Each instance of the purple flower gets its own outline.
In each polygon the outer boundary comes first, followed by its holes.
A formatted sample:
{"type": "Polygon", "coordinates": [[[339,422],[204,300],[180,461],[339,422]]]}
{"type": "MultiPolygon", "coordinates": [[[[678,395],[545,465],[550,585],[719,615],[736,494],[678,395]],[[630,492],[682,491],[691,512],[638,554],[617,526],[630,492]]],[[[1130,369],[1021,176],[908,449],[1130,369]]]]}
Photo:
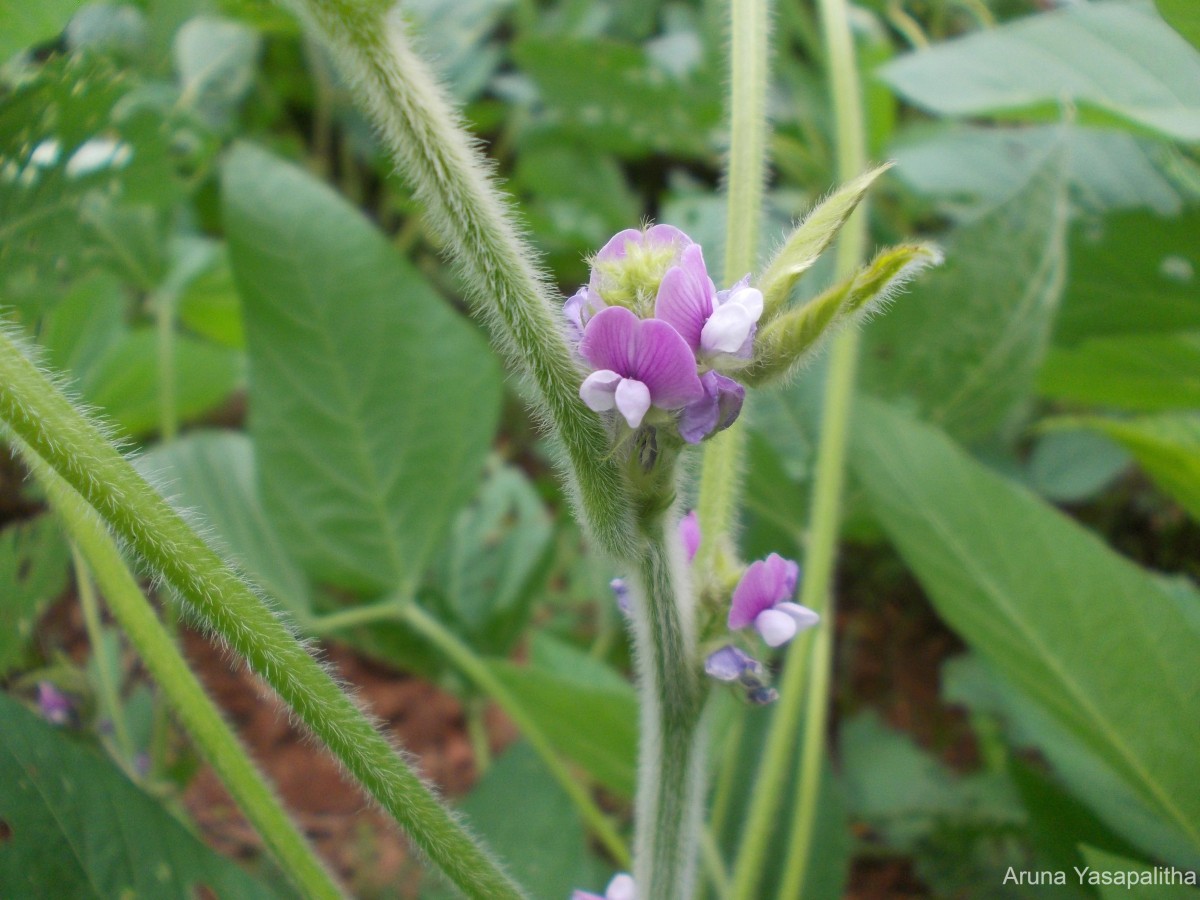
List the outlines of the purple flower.
{"type": "Polygon", "coordinates": [[[563,308],[563,313],[567,321],[567,331],[569,340],[572,345],[578,345],[589,321],[605,304],[584,285],[565,302],[563,308]]]}
{"type": "Polygon", "coordinates": [[[636,891],[634,882],[632,877],[625,873],[620,873],[613,878],[608,885],[603,896],[579,890],[573,892],[571,900],[636,900],[636,891]]]}
{"type": "Polygon", "coordinates": [[[620,612],[628,616],[631,612],[630,599],[630,591],[624,578],[617,578],[611,579],[609,586],[614,595],[618,607],[620,612]]]}
{"type": "Polygon", "coordinates": [[[630,310],[618,306],[602,309],[588,322],[580,346],[580,354],[597,369],[585,379],[580,389],[580,396],[588,407],[598,413],[617,408],[632,429],[639,427],[651,406],[666,410],[684,407],[702,398],[706,394],[697,374],[695,360],[686,343],[669,324],[655,319],[641,320],[630,310]]]}
{"type": "Polygon", "coordinates": [[[42,716],[48,721],[58,725],[66,724],[71,721],[73,710],[73,705],[70,699],[49,681],[39,681],[37,685],[38,697],[38,706],[42,716]]]}
{"type": "Polygon", "coordinates": [[[745,388],[733,379],[714,371],[710,371],[699,377],[706,394],[683,409],[678,422],[680,435],[689,443],[698,443],[708,436],[729,427],[739,416],[745,397],[745,388]]]}
{"type": "Polygon", "coordinates": [[[813,626],[820,620],[816,612],[791,601],[799,576],[799,565],[772,553],[767,559],[754,562],[746,570],[734,591],[727,626],[732,630],[739,630],[752,624],[769,646],[776,647],[788,642],[800,631],[813,626]]]}
{"type": "Polygon", "coordinates": [[[701,532],[696,511],[692,509],[681,520],[678,527],[679,535],[685,550],[688,562],[692,562],[695,558],[702,540],[701,532]]]}
{"type": "Polygon", "coordinates": [[[700,357],[723,354],[748,357],[757,321],[763,312],[763,295],[744,279],[729,291],[718,293],[707,272],[700,246],[692,243],[683,250],[678,264],[670,268],[662,279],[655,303],[655,317],[668,322],[683,336],[692,350],[700,357]]]}
{"type": "Polygon", "coordinates": [[[723,682],[733,682],[742,680],[744,675],[749,674],[756,676],[761,673],[761,664],[738,648],[732,645],[727,645],[707,656],[705,663],[705,672],[711,677],[723,682]]]}
{"type": "Polygon", "coordinates": [[[681,253],[694,242],[685,234],[671,225],[655,225],[646,230],[625,229],[612,237],[592,260],[592,269],[588,287],[590,296],[596,301],[610,305],[635,306],[652,300],[664,275],[670,267],[679,261],[681,253]]]}

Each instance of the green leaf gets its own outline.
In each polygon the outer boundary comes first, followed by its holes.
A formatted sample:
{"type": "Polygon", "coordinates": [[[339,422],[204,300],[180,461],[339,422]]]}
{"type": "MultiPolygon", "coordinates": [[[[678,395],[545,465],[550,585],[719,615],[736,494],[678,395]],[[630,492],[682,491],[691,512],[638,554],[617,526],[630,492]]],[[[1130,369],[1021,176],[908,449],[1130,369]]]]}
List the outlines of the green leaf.
{"type": "Polygon", "coordinates": [[[1139,334],[1091,339],[1069,347],[1055,347],[1050,352],[1038,378],[1038,393],[1045,398],[1075,404],[1083,404],[1139,412],[1149,412],[1200,407],[1200,333],[1139,334]]]}
{"type": "Polygon", "coordinates": [[[985,215],[955,230],[948,241],[945,266],[919,279],[908,294],[866,329],[862,379],[869,390],[885,397],[910,399],[930,418],[961,439],[979,439],[997,431],[1016,431],[1043,357],[1063,284],[1065,231],[1068,207],[1064,181],[1065,152],[1058,144],[1017,193],[985,215]]]}
{"type": "Polygon", "coordinates": [[[518,699],[561,753],[578,764],[608,789],[623,797],[632,797],[635,785],[637,734],[637,703],[633,687],[627,683],[599,682],[583,663],[591,662],[583,652],[575,650],[574,654],[580,661],[580,672],[563,673],[496,660],[489,663],[495,674],[518,699]]]}
{"type": "Polygon", "coordinates": [[[1195,519],[1200,520],[1200,413],[1166,413],[1129,419],[1115,419],[1096,416],[1064,417],[1047,420],[1043,425],[1052,428],[1087,428],[1101,433],[1123,445],[1136,459],[1153,481],[1166,493],[1178,502],[1195,519]]]}
{"type": "Polygon", "coordinates": [[[1200,48],[1200,8],[1191,0],[1154,0],[1162,18],[1194,46],[1200,48]]]}
{"type": "Polygon", "coordinates": [[[210,16],[201,15],[187,21],[176,33],[173,48],[175,65],[179,75],[182,90],[180,104],[195,111],[202,121],[215,129],[227,126],[241,101],[253,84],[261,42],[257,32],[239,22],[210,16]]]}
{"type": "Polygon", "coordinates": [[[1089,337],[1200,329],[1200,247],[1195,237],[1200,231],[1200,209],[1192,209],[1175,218],[1167,219],[1139,212],[1106,216],[1100,225],[1081,225],[1072,230],[1070,245],[1071,275],[1055,331],[1055,343],[1068,345],[1089,337]]]}
{"type": "MultiPolygon", "coordinates": [[[[507,869],[526,887],[531,897],[566,898],[574,888],[588,887],[600,890],[609,876],[588,851],[586,837],[571,801],[547,772],[534,752],[524,743],[516,743],[492,766],[460,807],[476,833],[481,834],[498,857],[505,860],[507,869]]],[[[459,896],[456,892],[423,890],[421,896],[437,900],[459,896]]]]}
{"type": "Polygon", "coordinates": [[[519,470],[495,461],[481,487],[479,496],[457,515],[445,547],[434,562],[435,576],[447,618],[456,623],[478,653],[505,656],[526,622],[531,601],[544,578],[552,549],[550,517],[535,489],[519,470]]]}
{"type": "Polygon", "coordinates": [[[83,0],[46,0],[42,2],[30,3],[19,0],[0,0],[0,19],[5,25],[0,31],[0,63],[6,62],[18,52],[54,38],[61,33],[74,13],[82,4],[83,0]]]}
{"type": "Polygon", "coordinates": [[[874,402],[864,401],[855,422],[853,465],[883,527],[924,586],[941,615],[973,647],[1121,779],[1139,802],[1149,809],[1200,859],[1200,797],[1195,747],[1200,745],[1200,670],[1194,663],[1198,633],[1173,592],[1030,494],[981,466],[937,432],[874,402]]]}
{"type": "Polygon", "coordinates": [[[300,616],[311,612],[310,590],[306,579],[267,517],[258,498],[253,444],[245,435],[235,432],[194,432],[174,441],[156,446],[137,460],[138,470],[157,484],[184,509],[194,510],[211,530],[209,536],[268,594],[291,612],[300,616]]]}
{"type": "Polygon", "coordinates": [[[0,629],[0,678],[20,666],[25,649],[31,638],[38,618],[47,605],[62,593],[67,583],[67,549],[53,516],[41,516],[31,521],[11,525],[0,532],[0,616],[5,624],[0,629]]]}
{"type": "Polygon", "coordinates": [[[1040,494],[1054,501],[1077,502],[1090,498],[1099,493],[1130,464],[1129,455],[1118,445],[1104,436],[1088,432],[1052,432],[1039,436],[1030,454],[1028,470],[1031,483],[1040,494]]]}
{"type": "Polygon", "coordinates": [[[1155,871],[1147,864],[1084,845],[1080,849],[1090,871],[1081,879],[1084,884],[1097,886],[1101,900],[1200,900],[1200,893],[1187,884],[1195,885],[1197,881],[1196,873],[1155,871]],[[1168,874],[1175,883],[1163,882],[1168,874]]]}
{"type": "Polygon", "coordinates": [[[472,497],[499,415],[500,373],[494,356],[476,330],[449,309],[425,281],[356,210],[311,176],[257,149],[242,144],[232,152],[224,168],[223,194],[231,260],[243,302],[251,375],[250,422],[257,452],[264,507],[286,542],[318,578],[364,592],[400,591],[409,595],[458,509],[472,497]]]}
{"type": "Polygon", "coordinates": [[[889,149],[896,165],[895,174],[918,192],[937,199],[950,211],[964,216],[1003,202],[1029,180],[1032,172],[1060,140],[1068,146],[1068,180],[1076,204],[1089,211],[1106,212],[1117,209],[1148,208],[1160,216],[1178,215],[1182,203],[1179,191],[1159,169],[1163,142],[1138,137],[1121,131],[1066,124],[1004,128],[973,126],[949,121],[930,131],[922,130],[889,149]]]}
{"type": "Polygon", "coordinates": [[[892,164],[887,164],[876,168],[839,187],[826,199],[809,212],[791,233],[765,270],[757,285],[764,295],[763,325],[783,310],[798,280],[811,268],[830,245],[871,186],[892,164]]]}
{"type": "Polygon", "coordinates": [[[1086,123],[1091,112],[1100,121],[1123,121],[1185,141],[1200,141],[1200,55],[1147,6],[1110,2],[1081,4],[1061,11],[1035,15],[910,54],[880,68],[879,73],[902,97],[934,113],[951,116],[1056,114],[1064,100],[1079,105],[1086,123]]]}
{"type": "Polygon", "coordinates": [[[138,789],[105,758],[37,717],[6,696],[0,696],[0,817],[7,829],[0,855],[0,882],[7,896],[92,898],[147,897],[193,900],[202,889],[215,896],[257,898],[274,896],[231,862],[206,847],[155,800],[138,789]]]}

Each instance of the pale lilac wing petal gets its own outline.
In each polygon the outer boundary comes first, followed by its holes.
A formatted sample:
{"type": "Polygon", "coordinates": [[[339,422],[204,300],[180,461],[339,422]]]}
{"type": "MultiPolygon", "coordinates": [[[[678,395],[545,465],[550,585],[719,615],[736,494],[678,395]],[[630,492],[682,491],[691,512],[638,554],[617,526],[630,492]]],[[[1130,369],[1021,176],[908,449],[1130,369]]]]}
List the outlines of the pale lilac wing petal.
{"type": "Polygon", "coordinates": [[[820,620],[820,614],[800,604],[789,602],[780,602],[774,608],[789,615],[796,623],[797,631],[802,631],[815,626],[820,620]]]}
{"type": "Polygon", "coordinates": [[[620,873],[612,879],[606,889],[605,900],[636,900],[636,892],[634,880],[629,874],[620,873]]]}
{"type": "Polygon", "coordinates": [[[610,370],[603,369],[592,373],[585,379],[580,388],[580,395],[585,404],[594,411],[603,412],[613,409],[615,405],[615,392],[623,377],[610,370]]]}
{"type": "Polygon", "coordinates": [[[709,353],[736,353],[745,343],[755,325],[755,321],[743,306],[733,303],[729,303],[716,309],[704,324],[700,336],[700,349],[709,353]]]}
{"type": "Polygon", "coordinates": [[[768,646],[777,647],[791,640],[797,632],[797,623],[789,614],[775,609],[769,609],[759,613],[754,622],[754,626],[768,646]]]}
{"type": "Polygon", "coordinates": [[[617,386],[614,394],[615,406],[625,419],[631,428],[639,427],[646,413],[652,404],[651,393],[647,386],[640,381],[633,379],[623,379],[617,386]]]}
{"type": "MultiPolygon", "coordinates": [[[[641,321],[636,358],[631,376],[644,383],[648,387],[655,406],[664,409],[680,408],[703,397],[705,392],[697,373],[695,357],[683,338],[668,323],[655,319],[641,321]]],[[[610,310],[605,310],[593,319],[594,324],[610,310]]]]}
{"type": "Polygon", "coordinates": [[[678,528],[681,541],[685,551],[686,557],[689,562],[693,561],[699,548],[702,538],[697,512],[693,509],[681,519],[678,528]]]}
{"type": "Polygon", "coordinates": [[[609,369],[625,377],[636,377],[634,367],[639,341],[640,321],[634,313],[623,307],[607,307],[594,315],[587,324],[580,345],[580,354],[597,369],[609,369]]]}
{"type": "Polygon", "coordinates": [[[711,677],[724,682],[732,682],[738,680],[748,665],[752,664],[752,659],[739,649],[731,645],[727,645],[707,656],[705,663],[705,672],[711,677]]]}
{"type": "Polygon", "coordinates": [[[694,350],[700,347],[701,334],[705,324],[714,309],[715,299],[715,289],[711,280],[708,276],[700,246],[692,244],[684,250],[679,264],[670,268],[663,278],[656,297],[655,317],[671,324],[683,337],[690,348],[694,350]]]}
{"type": "Polygon", "coordinates": [[[752,624],[760,613],[771,608],[777,601],[775,594],[778,588],[777,577],[771,570],[767,561],[759,560],[749,566],[734,590],[728,622],[728,627],[732,630],[738,630],[752,624]]]}

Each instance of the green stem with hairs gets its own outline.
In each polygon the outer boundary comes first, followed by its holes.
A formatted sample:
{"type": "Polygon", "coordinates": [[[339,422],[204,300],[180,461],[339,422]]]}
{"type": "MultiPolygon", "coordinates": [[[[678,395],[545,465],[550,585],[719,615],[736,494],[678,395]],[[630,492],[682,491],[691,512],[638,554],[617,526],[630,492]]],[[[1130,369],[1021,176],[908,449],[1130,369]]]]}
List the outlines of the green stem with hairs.
{"type": "MultiPolygon", "coordinates": [[[[730,145],[725,179],[727,195],[724,281],[730,285],[756,268],[766,169],[768,126],[766,107],[769,60],[769,32],[770,4],[765,0],[731,0],[730,94],[729,99],[730,145]]],[[[739,422],[707,441],[700,474],[697,511],[702,537],[695,568],[706,578],[719,569],[729,536],[734,535],[740,498],[745,438],[743,425],[739,422]]]]}
{"type": "Polygon", "coordinates": [[[462,827],[329,674],[259,596],[132,467],[90,420],[81,415],[27,357],[8,332],[0,332],[0,420],[88,502],[117,537],[124,541],[187,602],[199,621],[222,637],[261,676],[392,817],[405,829],[417,846],[469,897],[516,899],[524,894],[462,827]]]}
{"type": "Polygon", "coordinates": [[[83,557],[92,569],[113,615],[155,679],[204,758],[210,763],[248,820],[253,824],[282,868],[308,898],[338,898],[344,895],[290,818],[190,669],[126,566],[112,538],[89,505],[39,457],[26,449],[23,455],[73,541],[77,572],[82,584],[87,578],[83,557]]]}
{"type": "MultiPolygon", "coordinates": [[[[855,331],[845,331],[834,340],[826,382],[801,603],[822,613],[823,621],[817,633],[793,644],[779,688],[780,698],[759,771],[734,874],[734,900],[756,899],[767,846],[792,759],[801,710],[807,695],[809,711],[800,764],[785,882],[795,886],[790,898],[803,896],[803,874],[794,871],[807,863],[819,788],[820,756],[824,743],[835,608],[830,591],[835,563],[845,471],[846,448],[858,353],[858,339],[855,331]],[[813,676],[807,692],[805,684],[812,641],[817,642],[812,656],[813,676]]],[[[827,50],[832,106],[835,116],[839,180],[846,181],[866,169],[866,149],[861,93],[846,0],[820,0],[823,33],[827,50]]],[[[836,270],[838,278],[851,276],[863,258],[867,238],[865,212],[861,205],[844,227],[837,245],[836,270]]]]}
{"type": "Polygon", "coordinates": [[[591,537],[618,559],[630,559],[634,549],[633,515],[625,484],[611,451],[603,422],[579,400],[580,371],[566,342],[559,303],[535,265],[532,251],[519,237],[507,204],[495,187],[489,171],[461,119],[423,61],[412,51],[400,10],[383,3],[364,3],[353,0],[286,0],[328,46],[374,122],[468,286],[473,307],[488,320],[494,338],[518,368],[529,375],[537,391],[539,403],[567,457],[569,488],[591,537]]]}

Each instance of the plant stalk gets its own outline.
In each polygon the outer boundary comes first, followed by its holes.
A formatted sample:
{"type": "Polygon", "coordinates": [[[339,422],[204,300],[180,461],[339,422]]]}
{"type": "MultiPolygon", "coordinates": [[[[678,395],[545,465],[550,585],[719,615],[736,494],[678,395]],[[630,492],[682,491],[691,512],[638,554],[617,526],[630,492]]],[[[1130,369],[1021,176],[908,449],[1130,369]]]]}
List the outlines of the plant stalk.
{"type": "Polygon", "coordinates": [[[523,893],[463,828],[290,630],[254,591],[132,467],[93,423],[77,411],[25,355],[8,332],[0,332],[0,419],[94,508],[107,525],[184,599],[200,622],[221,636],[282,698],[442,871],[469,897],[518,899],[523,893]]]}

